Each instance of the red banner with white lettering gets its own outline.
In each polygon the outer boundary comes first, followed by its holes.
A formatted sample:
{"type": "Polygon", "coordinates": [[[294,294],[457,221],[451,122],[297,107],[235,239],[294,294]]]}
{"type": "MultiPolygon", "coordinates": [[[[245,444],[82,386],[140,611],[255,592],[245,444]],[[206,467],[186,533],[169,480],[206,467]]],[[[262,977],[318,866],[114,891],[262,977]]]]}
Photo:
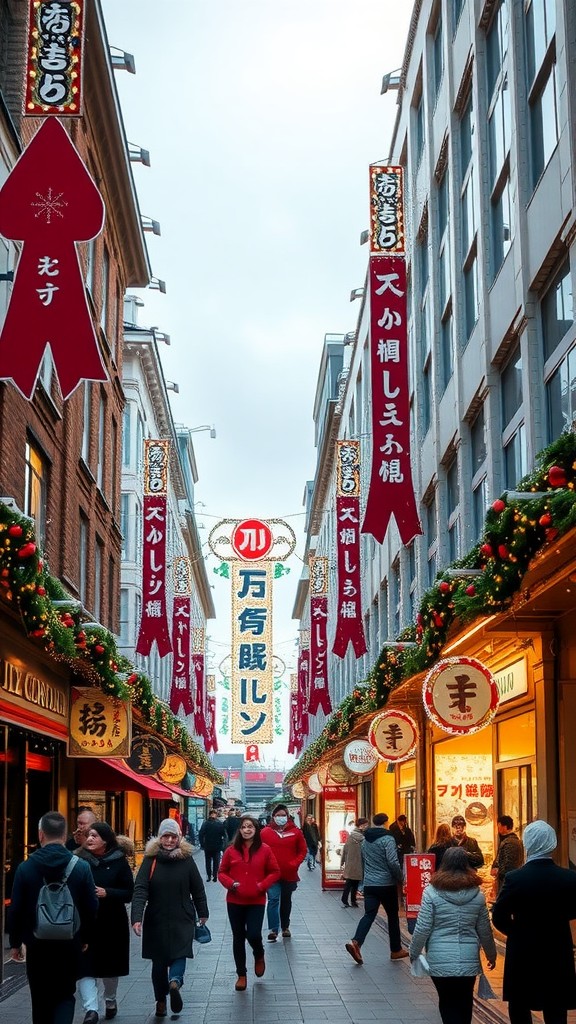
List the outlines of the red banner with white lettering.
{"type": "Polygon", "coordinates": [[[370,349],[372,404],[372,465],[371,478],[362,532],[371,534],[379,543],[383,543],[391,516],[395,518],[402,541],[405,545],[422,532],[415,500],[411,472],[406,283],[405,258],[394,256],[371,256],[369,270],[370,306],[370,349]]]}
{"type": "Polygon", "coordinates": [[[332,708],[328,685],[327,636],[328,600],[327,596],[312,596],[310,601],[311,611],[310,660],[311,675],[308,711],[309,715],[315,715],[320,707],[327,716],[331,713],[332,708]]]}
{"type": "Polygon", "coordinates": [[[194,729],[198,737],[206,738],[206,705],[205,674],[204,669],[205,663],[204,652],[194,651],[192,655],[192,662],[194,677],[195,688],[194,711],[194,729]]]}
{"type": "Polygon", "coordinates": [[[173,604],[172,631],[173,657],[173,666],[170,699],[170,708],[176,715],[181,706],[185,715],[192,714],[194,710],[191,689],[191,656],[190,652],[191,638],[190,626],[191,600],[189,596],[175,596],[173,604]]]}
{"type": "MultiPolygon", "coordinates": [[[[309,646],[301,646],[298,659],[298,685],[299,717],[301,730],[301,734],[303,739],[309,735],[309,720],[308,716],[309,696],[309,679],[310,675],[309,646]]],[[[307,638],[307,644],[310,640],[307,638]]]]}
{"type": "Polygon", "coordinates": [[[360,557],[360,445],[358,441],[336,441],[336,475],[337,479],[336,514],[336,526],[338,586],[336,634],[332,650],[335,655],[341,658],[345,656],[349,643],[353,646],[357,659],[367,652],[362,616],[360,557]]]}
{"type": "Polygon", "coordinates": [[[145,656],[149,654],[153,643],[156,642],[160,657],[164,657],[172,651],[167,618],[166,599],[166,551],[167,499],[165,495],[145,494],[143,500],[143,531],[144,535],[143,554],[143,601],[142,614],[136,652],[145,656]]]}
{"type": "Polygon", "coordinates": [[[211,752],[218,753],[218,748],[216,733],[216,700],[215,696],[208,696],[207,700],[206,715],[206,725],[205,748],[206,754],[211,752]]]}

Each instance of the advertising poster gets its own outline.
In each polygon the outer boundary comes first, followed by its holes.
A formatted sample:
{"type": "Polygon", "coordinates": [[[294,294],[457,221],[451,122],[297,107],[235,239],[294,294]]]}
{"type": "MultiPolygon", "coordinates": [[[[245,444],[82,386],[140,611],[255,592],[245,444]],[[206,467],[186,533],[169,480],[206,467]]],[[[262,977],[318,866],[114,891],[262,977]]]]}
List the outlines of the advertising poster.
{"type": "Polygon", "coordinates": [[[405,854],[403,865],[404,873],[404,884],[405,904],[408,929],[411,935],[414,929],[416,919],[421,905],[423,891],[428,884],[435,869],[435,854],[422,853],[418,854],[405,854]]]}
{"type": "Polygon", "coordinates": [[[484,856],[485,866],[490,866],[494,857],[493,837],[494,833],[494,788],[492,774],[492,760],[490,754],[478,754],[470,755],[437,753],[435,757],[435,826],[446,822],[449,826],[453,817],[458,814],[463,815],[466,822],[466,834],[477,840],[484,856]]]}
{"type": "Polygon", "coordinates": [[[344,844],[350,833],[357,816],[357,788],[350,786],[328,786],[323,788],[321,801],[322,813],[322,838],[323,846],[321,851],[322,867],[322,888],[343,888],[344,882],[342,876],[341,855],[344,844]]]}

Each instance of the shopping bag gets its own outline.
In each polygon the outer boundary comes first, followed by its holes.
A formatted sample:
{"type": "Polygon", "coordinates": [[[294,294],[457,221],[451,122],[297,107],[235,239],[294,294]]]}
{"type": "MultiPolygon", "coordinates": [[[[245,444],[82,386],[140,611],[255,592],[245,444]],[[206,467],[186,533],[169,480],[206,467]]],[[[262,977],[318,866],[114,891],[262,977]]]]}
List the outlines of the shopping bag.
{"type": "Polygon", "coordinates": [[[416,959],[411,962],[410,969],[412,976],[419,978],[430,976],[430,970],[428,962],[424,954],[420,954],[416,959]]]}
{"type": "Polygon", "coordinates": [[[211,933],[207,925],[203,925],[198,923],[195,928],[195,937],[196,941],[202,944],[210,943],[211,939],[211,933]]]}
{"type": "Polygon", "coordinates": [[[498,998],[484,972],[479,975],[478,991],[477,994],[479,999],[487,1000],[496,999],[498,998]]]}

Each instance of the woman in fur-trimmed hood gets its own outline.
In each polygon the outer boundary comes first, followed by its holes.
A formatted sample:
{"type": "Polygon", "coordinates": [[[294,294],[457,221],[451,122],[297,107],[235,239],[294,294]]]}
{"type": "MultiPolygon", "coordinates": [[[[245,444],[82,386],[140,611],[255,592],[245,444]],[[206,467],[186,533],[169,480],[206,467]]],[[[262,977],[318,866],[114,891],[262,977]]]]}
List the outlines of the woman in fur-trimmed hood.
{"type": "Polygon", "coordinates": [[[181,988],[187,959],[193,957],[193,942],[196,918],[204,924],[209,916],[204,884],[193,858],[193,846],[182,838],[179,826],[175,819],[167,818],[160,824],[157,837],[150,840],[146,847],[144,858],[137,875],[132,906],[132,925],[136,935],[142,935],[142,957],[152,960],[152,978],[156,1003],[156,1016],[167,1016],[166,997],[170,995],[170,1006],[173,1013],[179,1013],[182,1008],[181,988]]]}

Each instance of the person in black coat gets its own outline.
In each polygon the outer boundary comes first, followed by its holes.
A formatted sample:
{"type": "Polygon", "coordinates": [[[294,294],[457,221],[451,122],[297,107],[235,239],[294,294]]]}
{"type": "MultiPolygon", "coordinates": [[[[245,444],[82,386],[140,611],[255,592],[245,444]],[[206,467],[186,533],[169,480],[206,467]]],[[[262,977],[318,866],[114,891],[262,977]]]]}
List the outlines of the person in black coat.
{"type": "Polygon", "coordinates": [[[226,835],[223,822],[219,821],[216,810],[210,810],[208,819],[204,821],[200,828],[199,835],[199,843],[205,854],[207,881],[217,881],[217,876],[226,835]]]}
{"type": "Polygon", "coordinates": [[[156,1003],[156,1017],[167,1016],[166,995],[170,996],[170,1006],[173,1013],[180,1013],[183,1004],[180,990],[182,986],[187,958],[193,958],[193,945],[196,917],[202,925],[207,921],[209,914],[204,886],[194,860],[192,846],[182,838],[179,825],[174,818],[161,821],[157,836],[147,844],[144,858],[136,877],[131,916],[133,929],[138,936],[142,935],[142,957],[152,960],[152,979],[156,1003]]]}
{"type": "Polygon", "coordinates": [[[227,817],[224,823],[224,828],[228,844],[232,843],[241,824],[241,819],[237,814],[234,808],[230,809],[227,817]]]}
{"type": "Polygon", "coordinates": [[[32,1024],[72,1024],[75,1005],[74,993],[78,976],[78,965],[81,949],[86,949],[92,938],[98,906],[94,882],[88,865],[81,860],[77,861],[69,876],[68,886],[80,917],[80,930],[71,941],[37,940],[34,935],[37,899],[44,882],[60,882],[73,855],[66,848],[67,821],[60,812],[47,812],[40,820],[38,832],[40,845],[16,870],[8,915],[9,940],[14,961],[22,959],[22,943],[26,944],[26,963],[32,1006],[32,1024]]]}
{"type": "Polygon", "coordinates": [[[111,827],[105,822],[94,822],[88,832],[85,843],[78,855],[89,864],[94,880],[99,903],[95,932],[91,943],[81,962],[81,976],[78,983],[78,988],[86,1014],[83,1024],[98,1024],[98,993],[97,978],[103,978],[105,1004],[105,1017],[112,1020],[117,1014],[117,996],[118,978],[129,974],[130,929],[125,904],[131,902],[134,888],[133,874],[126,856],[126,851],[133,853],[133,845],[127,837],[117,837],[111,827]]]}
{"type": "Polygon", "coordinates": [[[568,1009],[576,1008],[576,978],[570,921],[576,918],[576,873],[554,864],[551,855],[557,844],[556,832],[547,822],[538,820],[528,825],[524,831],[523,840],[527,861],[525,865],[506,874],[503,886],[492,909],[493,926],[507,936],[503,983],[503,999],[508,1002],[510,1024],[531,1024],[531,1010],[541,1010],[546,1024],[566,1024],[568,1009]]]}
{"type": "Polygon", "coordinates": [[[416,848],[416,842],[414,834],[408,824],[406,815],[402,814],[397,817],[396,821],[389,826],[389,830],[396,842],[397,846],[399,863],[402,868],[404,855],[414,852],[416,848]]]}

